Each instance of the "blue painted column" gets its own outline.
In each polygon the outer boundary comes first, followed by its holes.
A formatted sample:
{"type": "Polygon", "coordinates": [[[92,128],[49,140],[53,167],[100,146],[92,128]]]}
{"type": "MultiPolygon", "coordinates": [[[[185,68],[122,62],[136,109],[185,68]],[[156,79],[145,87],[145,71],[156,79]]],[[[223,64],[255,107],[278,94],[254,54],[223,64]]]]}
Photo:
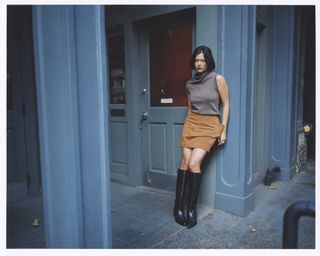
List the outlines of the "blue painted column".
{"type": "MultiPolygon", "coordinates": [[[[200,5],[196,7],[196,46],[205,45],[211,49],[216,62],[218,61],[217,56],[220,49],[218,47],[218,15],[218,6],[212,5],[209,6],[205,5],[200,5]],[[207,29],[210,28],[210,31],[207,29]]],[[[209,206],[215,207],[216,180],[217,160],[219,149],[215,147],[205,159],[202,167],[203,169],[203,175],[201,188],[199,198],[199,203],[209,206]]]]}
{"type": "Polygon", "coordinates": [[[270,147],[270,164],[274,164],[279,165],[281,169],[280,178],[283,180],[289,180],[294,175],[296,168],[295,164],[296,152],[296,144],[297,104],[295,96],[298,84],[293,81],[294,73],[293,75],[294,65],[293,57],[294,33],[294,7],[290,6],[276,6],[274,13],[274,30],[273,63],[271,63],[273,71],[271,86],[271,119],[272,121],[270,125],[271,130],[270,147]]]}
{"type": "Polygon", "coordinates": [[[227,211],[237,215],[246,215],[253,210],[253,190],[252,167],[253,116],[254,57],[255,49],[255,24],[256,18],[254,6],[221,6],[218,11],[219,19],[218,47],[217,54],[217,71],[224,75],[229,85],[230,103],[230,114],[227,135],[227,142],[218,153],[217,170],[216,207],[227,211]]]}
{"type": "Polygon", "coordinates": [[[43,187],[44,215],[46,240],[48,248],[111,248],[111,213],[109,172],[108,109],[107,72],[103,6],[35,6],[33,10],[34,45],[39,117],[40,151],[43,187]]]}

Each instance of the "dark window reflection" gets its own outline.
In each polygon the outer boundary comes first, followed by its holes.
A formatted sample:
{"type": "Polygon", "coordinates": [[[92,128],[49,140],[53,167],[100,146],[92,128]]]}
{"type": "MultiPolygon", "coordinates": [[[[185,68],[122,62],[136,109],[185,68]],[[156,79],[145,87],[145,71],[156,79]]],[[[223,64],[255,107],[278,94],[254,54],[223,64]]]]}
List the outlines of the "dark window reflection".
{"type": "Polygon", "coordinates": [[[108,39],[109,72],[110,104],[126,104],[126,90],[125,67],[125,53],[124,40],[124,36],[123,27],[115,29],[110,29],[107,31],[108,39]]]}

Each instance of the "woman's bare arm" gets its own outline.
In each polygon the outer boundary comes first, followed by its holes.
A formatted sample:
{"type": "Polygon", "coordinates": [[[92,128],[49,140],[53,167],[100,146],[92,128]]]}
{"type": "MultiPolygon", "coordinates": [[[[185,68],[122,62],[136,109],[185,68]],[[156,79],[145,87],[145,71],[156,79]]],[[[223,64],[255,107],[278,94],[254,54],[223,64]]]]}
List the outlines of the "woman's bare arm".
{"type": "Polygon", "coordinates": [[[223,124],[225,128],[221,135],[220,142],[219,140],[219,145],[222,144],[224,144],[226,140],[226,132],[228,123],[230,107],[229,102],[229,91],[227,83],[225,79],[222,75],[218,75],[216,78],[218,90],[222,103],[223,108],[222,117],[222,124],[223,124]]]}

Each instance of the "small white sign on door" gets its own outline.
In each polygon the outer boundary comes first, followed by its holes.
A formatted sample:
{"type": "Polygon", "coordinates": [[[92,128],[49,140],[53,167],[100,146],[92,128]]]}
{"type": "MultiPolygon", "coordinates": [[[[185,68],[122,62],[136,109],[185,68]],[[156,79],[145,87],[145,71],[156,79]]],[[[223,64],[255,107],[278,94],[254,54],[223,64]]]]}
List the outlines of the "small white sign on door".
{"type": "Polygon", "coordinates": [[[161,98],[161,104],[168,104],[173,103],[173,98],[161,98]]]}

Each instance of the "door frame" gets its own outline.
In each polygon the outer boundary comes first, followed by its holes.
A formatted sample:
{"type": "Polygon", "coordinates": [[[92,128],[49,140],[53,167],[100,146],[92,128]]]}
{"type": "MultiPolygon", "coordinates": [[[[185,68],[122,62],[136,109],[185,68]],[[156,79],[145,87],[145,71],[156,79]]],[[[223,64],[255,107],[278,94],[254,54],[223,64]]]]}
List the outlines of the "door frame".
{"type": "MultiPolygon", "coordinates": [[[[141,68],[139,64],[139,31],[149,25],[150,25],[150,20],[157,18],[158,25],[164,17],[171,16],[169,20],[177,20],[183,12],[193,12],[194,20],[194,24],[195,24],[195,18],[198,7],[187,5],[180,6],[158,6],[154,8],[150,8],[147,6],[136,8],[137,12],[133,13],[131,9],[122,8],[113,10],[113,14],[106,18],[107,26],[111,27],[123,25],[124,29],[125,43],[125,58],[127,93],[127,107],[126,111],[127,121],[127,142],[128,166],[128,178],[125,182],[116,180],[116,182],[135,187],[142,185],[143,176],[141,171],[142,167],[141,138],[141,133],[139,128],[140,112],[140,100],[141,94],[140,89],[141,78],[140,76],[141,68]]],[[[195,45],[196,26],[194,25],[193,29],[193,45],[195,45]]]]}
{"type": "MultiPolygon", "coordinates": [[[[126,52],[126,62],[132,71],[127,73],[128,80],[132,81],[132,86],[127,86],[128,103],[127,101],[128,117],[128,143],[129,147],[128,154],[129,159],[128,164],[129,181],[131,185],[136,186],[144,185],[145,173],[144,167],[143,150],[142,137],[143,132],[140,128],[141,110],[141,96],[149,97],[149,81],[145,81],[141,78],[145,76],[145,72],[150,70],[148,59],[149,55],[144,57],[146,61],[141,63],[141,48],[145,47],[149,48],[148,39],[148,32],[156,29],[185,24],[190,22],[193,24],[192,31],[192,48],[194,48],[196,41],[196,7],[186,9],[172,12],[135,21],[129,24],[125,24],[125,30],[126,52]],[[143,95],[142,88],[146,88],[148,90],[147,95],[143,95]],[[186,14],[187,14],[188,19],[184,19],[186,14]],[[143,87],[142,84],[147,82],[147,84],[143,87]],[[137,60],[140,60],[137,65],[137,60]]],[[[175,178],[171,180],[174,182],[175,178]]]]}

